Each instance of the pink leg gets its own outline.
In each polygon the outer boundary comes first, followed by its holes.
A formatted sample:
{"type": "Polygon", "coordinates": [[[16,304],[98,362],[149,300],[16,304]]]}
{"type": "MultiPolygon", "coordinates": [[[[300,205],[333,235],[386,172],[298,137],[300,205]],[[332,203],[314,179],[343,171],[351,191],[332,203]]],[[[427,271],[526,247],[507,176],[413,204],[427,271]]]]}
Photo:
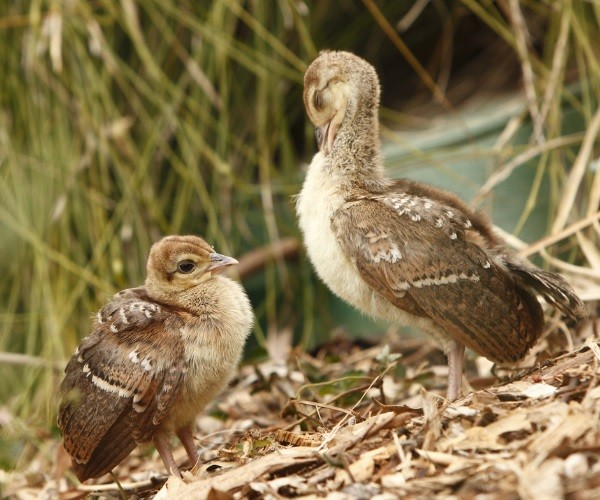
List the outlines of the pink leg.
{"type": "Polygon", "coordinates": [[[191,466],[193,467],[197,464],[199,460],[199,456],[197,450],[194,440],[192,431],[191,427],[184,427],[177,430],[176,433],[184,447],[188,455],[191,466]]]}
{"type": "Polygon", "coordinates": [[[462,395],[462,376],[464,352],[465,348],[462,344],[457,341],[453,340],[447,353],[449,371],[448,378],[448,382],[447,397],[448,401],[453,401],[462,395]]]}
{"type": "Polygon", "coordinates": [[[153,441],[166,468],[168,473],[176,476],[181,478],[181,474],[177,465],[175,461],[169,445],[168,439],[168,435],[164,433],[160,432],[153,436],[153,441]]]}

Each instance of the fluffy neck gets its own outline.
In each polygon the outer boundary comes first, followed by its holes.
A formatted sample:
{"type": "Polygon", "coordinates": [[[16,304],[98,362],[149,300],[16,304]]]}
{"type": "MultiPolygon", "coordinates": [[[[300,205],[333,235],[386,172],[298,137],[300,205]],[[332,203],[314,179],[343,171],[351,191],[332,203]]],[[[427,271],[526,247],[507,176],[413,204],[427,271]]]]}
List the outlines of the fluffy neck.
{"type": "Polygon", "coordinates": [[[381,144],[379,136],[379,126],[377,112],[377,106],[359,106],[353,114],[349,105],[349,111],[338,131],[334,145],[331,152],[326,161],[333,172],[340,174],[343,180],[353,185],[376,186],[386,181],[381,154],[381,144]]]}
{"type": "Polygon", "coordinates": [[[192,285],[187,288],[179,286],[166,286],[162,284],[158,285],[151,280],[147,279],[145,285],[146,292],[151,299],[158,303],[170,306],[187,312],[195,316],[203,316],[207,314],[215,304],[220,292],[222,291],[222,277],[213,277],[204,282],[192,285]]]}

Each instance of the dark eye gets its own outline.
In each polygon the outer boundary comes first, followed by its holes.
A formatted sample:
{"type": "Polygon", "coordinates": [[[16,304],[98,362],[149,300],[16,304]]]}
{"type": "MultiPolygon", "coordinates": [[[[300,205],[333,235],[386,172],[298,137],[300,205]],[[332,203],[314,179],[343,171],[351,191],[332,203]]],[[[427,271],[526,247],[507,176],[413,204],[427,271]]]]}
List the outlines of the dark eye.
{"type": "Polygon", "coordinates": [[[178,271],[182,273],[187,274],[191,273],[196,267],[195,263],[191,261],[187,260],[184,260],[179,263],[177,267],[178,271]]]}
{"type": "Polygon", "coordinates": [[[324,101],[321,93],[319,92],[315,92],[313,96],[313,104],[314,108],[318,111],[322,109],[324,106],[324,101]]]}

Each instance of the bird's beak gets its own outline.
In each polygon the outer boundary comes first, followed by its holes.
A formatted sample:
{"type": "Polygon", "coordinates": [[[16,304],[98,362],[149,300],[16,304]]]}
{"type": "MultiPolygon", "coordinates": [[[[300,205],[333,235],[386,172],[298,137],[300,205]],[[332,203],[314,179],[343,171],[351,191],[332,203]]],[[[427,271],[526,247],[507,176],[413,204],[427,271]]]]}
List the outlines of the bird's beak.
{"type": "Polygon", "coordinates": [[[324,125],[320,127],[316,127],[315,132],[316,139],[319,150],[326,154],[326,151],[324,151],[325,144],[327,139],[327,135],[328,129],[330,122],[329,122],[324,125]]]}
{"type": "Polygon", "coordinates": [[[211,264],[207,267],[207,272],[212,271],[216,271],[218,272],[224,268],[233,265],[240,263],[235,258],[216,253],[210,253],[211,264]]]}
{"type": "Polygon", "coordinates": [[[333,119],[320,127],[316,127],[316,137],[318,146],[320,151],[327,155],[331,152],[339,127],[339,123],[332,124],[333,119]]]}

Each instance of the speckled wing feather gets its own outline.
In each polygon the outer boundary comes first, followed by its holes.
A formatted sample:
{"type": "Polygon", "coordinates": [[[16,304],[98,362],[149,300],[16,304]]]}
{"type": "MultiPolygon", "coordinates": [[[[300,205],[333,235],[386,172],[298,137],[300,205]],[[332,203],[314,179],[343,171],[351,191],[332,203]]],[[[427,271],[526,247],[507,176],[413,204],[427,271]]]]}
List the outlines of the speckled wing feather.
{"type": "Polygon", "coordinates": [[[183,347],[178,334],[182,322],[178,315],[168,309],[149,300],[143,288],[124,290],[116,295],[96,316],[91,335],[84,339],[65,369],[65,378],[61,387],[62,399],[59,411],[58,424],[63,435],[65,448],[73,458],[73,465],[80,480],[103,475],[128,456],[138,443],[149,440],[155,427],[161,420],[179,392],[186,368],[183,364],[183,347]]]}
{"type": "Polygon", "coordinates": [[[439,326],[438,330],[497,363],[513,361],[522,358],[540,335],[543,322],[543,313],[535,297],[511,277],[507,270],[489,256],[476,244],[483,238],[474,228],[472,222],[458,209],[430,199],[398,190],[394,193],[375,195],[358,192],[333,214],[331,222],[335,234],[346,255],[370,287],[385,297],[397,307],[415,315],[431,319],[439,326]]]}

